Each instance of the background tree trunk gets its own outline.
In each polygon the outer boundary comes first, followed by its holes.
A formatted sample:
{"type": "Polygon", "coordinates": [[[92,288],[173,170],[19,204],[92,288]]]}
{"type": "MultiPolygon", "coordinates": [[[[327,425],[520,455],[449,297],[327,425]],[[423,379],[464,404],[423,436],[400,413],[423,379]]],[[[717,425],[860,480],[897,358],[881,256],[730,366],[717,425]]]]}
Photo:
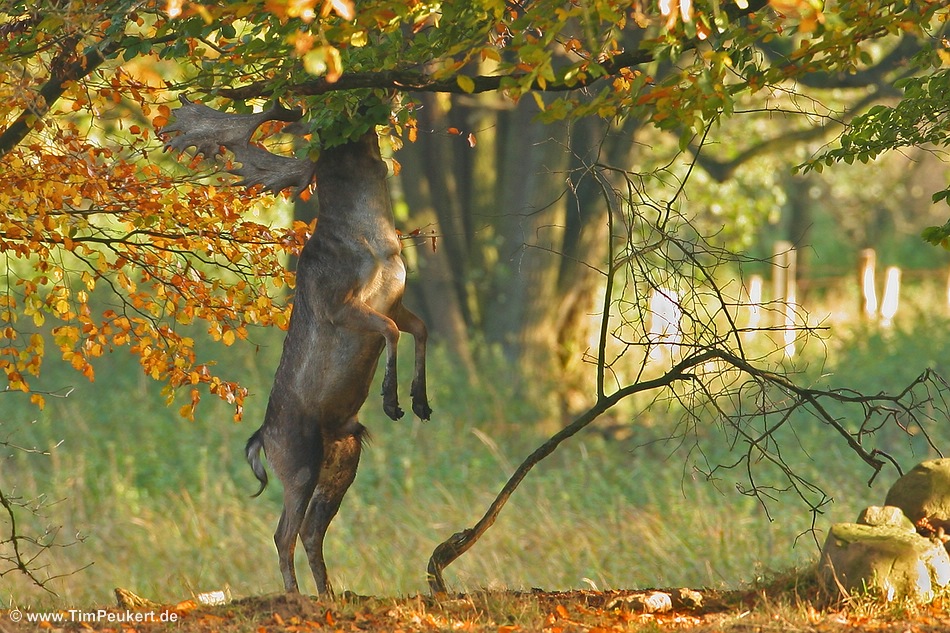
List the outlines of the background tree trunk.
{"type": "Polygon", "coordinates": [[[415,143],[407,143],[397,156],[401,163],[400,188],[410,218],[400,224],[409,229],[434,230],[439,248],[407,250],[411,264],[421,273],[410,285],[414,306],[421,307],[436,339],[444,341],[471,368],[473,339],[499,346],[528,382],[538,375],[554,376],[559,382],[560,405],[565,414],[588,406],[584,357],[594,325],[595,300],[603,281],[596,269],[603,266],[607,221],[603,191],[588,171],[597,160],[622,165],[631,163],[631,134],[607,136],[611,124],[592,117],[575,124],[545,125],[534,121],[537,111],[534,102],[525,99],[514,108],[500,108],[493,98],[458,97],[451,99],[420,96],[419,136],[415,143]],[[466,139],[474,132],[474,148],[466,139]]]}

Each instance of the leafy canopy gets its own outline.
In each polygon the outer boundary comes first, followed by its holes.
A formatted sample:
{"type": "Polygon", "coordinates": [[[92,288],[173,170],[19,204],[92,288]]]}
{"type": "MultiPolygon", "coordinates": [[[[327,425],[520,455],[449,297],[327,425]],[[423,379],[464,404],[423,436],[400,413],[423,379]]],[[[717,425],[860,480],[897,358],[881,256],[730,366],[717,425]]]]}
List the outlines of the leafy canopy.
{"type": "MultiPolygon", "coordinates": [[[[10,390],[26,392],[41,407],[45,400],[39,376],[45,354],[55,353],[92,380],[95,358],[122,346],[139,356],[144,373],[165,383],[169,402],[184,387],[188,394],[181,413],[192,416],[203,386],[241,409],[245,391],[197,353],[193,333],[197,324],[226,345],[247,337],[250,325],[285,327],[289,311],[282,298],[294,279],[285,267],[285,256],[299,251],[310,227],[273,228],[281,205],[218,182],[207,167],[196,177],[163,154],[155,131],[168,122],[178,92],[198,93],[214,105],[246,110],[276,99],[306,108],[313,153],[382,123],[396,142],[416,140],[414,94],[425,91],[458,94],[498,91],[510,99],[533,98],[543,121],[594,116],[610,119],[636,118],[681,135],[681,146],[733,111],[739,98],[789,89],[796,79],[815,73],[856,73],[874,62],[875,45],[908,36],[927,40],[947,13],[941,1],[892,1],[821,3],[814,0],[685,0],[677,6],[616,0],[436,2],[417,0],[228,0],[221,2],[103,0],[63,5],[49,0],[1,0],[0,9],[0,257],[0,365],[10,390]]],[[[875,143],[886,149],[905,140],[884,135],[905,113],[874,108],[843,143],[843,151],[875,143]]],[[[907,81],[906,88],[938,101],[944,92],[947,71],[907,81]]],[[[944,119],[932,122],[936,137],[928,136],[909,114],[917,140],[946,139],[944,119]]],[[[860,160],[879,151],[870,145],[857,153],[860,160]]]]}

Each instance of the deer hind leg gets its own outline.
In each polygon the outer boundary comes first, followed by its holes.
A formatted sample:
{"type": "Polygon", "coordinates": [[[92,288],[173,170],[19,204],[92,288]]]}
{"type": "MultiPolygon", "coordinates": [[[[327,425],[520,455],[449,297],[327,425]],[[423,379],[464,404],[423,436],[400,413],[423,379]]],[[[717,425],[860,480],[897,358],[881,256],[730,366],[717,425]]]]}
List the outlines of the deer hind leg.
{"type": "Polygon", "coordinates": [[[278,553],[279,565],[286,592],[290,593],[299,591],[294,565],[294,556],[297,539],[305,517],[308,501],[316,484],[316,477],[311,481],[302,486],[285,487],[284,498],[284,507],[274,537],[275,543],[278,553]]]}
{"type": "Polygon", "coordinates": [[[365,428],[354,419],[345,424],[343,437],[326,442],[324,457],[319,479],[300,532],[319,594],[332,594],[332,589],[328,580],[323,551],[324,540],[329,524],[336,514],[347,490],[354,481],[359,461],[363,436],[365,428]]]}
{"type": "Polygon", "coordinates": [[[278,555],[279,565],[286,592],[299,592],[294,563],[294,555],[297,541],[311,499],[318,482],[322,451],[322,440],[318,439],[314,442],[301,441],[281,451],[272,450],[267,456],[284,487],[284,507],[274,537],[278,555]]]}
{"type": "Polygon", "coordinates": [[[427,328],[421,318],[400,304],[395,313],[394,320],[400,331],[407,332],[413,336],[415,345],[415,370],[410,393],[412,400],[412,407],[415,414],[422,420],[428,420],[433,412],[428,404],[426,382],[426,362],[427,328]]]}

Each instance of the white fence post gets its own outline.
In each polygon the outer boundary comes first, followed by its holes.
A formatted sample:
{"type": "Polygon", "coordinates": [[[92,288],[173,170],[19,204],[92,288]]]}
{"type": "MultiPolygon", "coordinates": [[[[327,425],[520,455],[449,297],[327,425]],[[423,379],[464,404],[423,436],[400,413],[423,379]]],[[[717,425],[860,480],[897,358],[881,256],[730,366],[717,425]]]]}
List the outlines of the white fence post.
{"type": "Polygon", "coordinates": [[[649,358],[655,360],[661,358],[666,351],[672,357],[673,347],[681,342],[680,322],[682,317],[682,311],[679,305],[680,298],[678,292],[671,290],[653,288],[649,300],[650,321],[648,339],[650,343],[649,358]]]}
{"type": "Polygon", "coordinates": [[[860,251],[859,256],[859,282],[861,290],[861,313],[864,318],[869,320],[874,319],[878,312],[878,305],[875,274],[876,262],[876,253],[874,249],[868,248],[860,251]]]}
{"type": "Polygon", "coordinates": [[[750,277],[748,286],[746,290],[748,301],[748,307],[749,313],[746,333],[744,337],[748,340],[755,336],[761,323],[762,315],[761,305],[763,298],[763,287],[764,283],[761,275],[754,274],[750,277]]]}
{"type": "Polygon", "coordinates": [[[780,302],[785,304],[784,314],[780,317],[782,325],[784,347],[786,357],[792,357],[795,353],[795,340],[796,336],[795,323],[797,296],[797,254],[792,244],[786,241],[779,241],[774,244],[773,273],[773,301],[780,302]]]}
{"type": "Polygon", "coordinates": [[[892,266],[887,269],[883,296],[880,311],[882,318],[882,325],[886,327],[891,326],[899,306],[899,299],[901,272],[897,266],[892,266]]]}

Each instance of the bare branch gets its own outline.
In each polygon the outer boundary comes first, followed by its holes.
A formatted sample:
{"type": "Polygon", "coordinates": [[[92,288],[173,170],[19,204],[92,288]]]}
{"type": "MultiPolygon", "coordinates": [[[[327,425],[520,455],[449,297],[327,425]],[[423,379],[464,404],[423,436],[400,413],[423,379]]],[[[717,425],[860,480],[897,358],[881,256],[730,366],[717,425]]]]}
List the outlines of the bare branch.
{"type": "MultiPolygon", "coordinates": [[[[46,504],[42,499],[26,500],[0,486],[0,578],[12,574],[19,574],[25,577],[36,586],[53,593],[49,586],[50,580],[74,573],[78,570],[53,575],[40,573],[45,567],[39,559],[54,548],[71,546],[82,539],[65,542],[58,540],[58,529],[48,528],[41,534],[24,532],[19,520],[23,513],[37,515],[46,504]]],[[[0,440],[0,447],[9,447],[29,453],[45,453],[32,449],[23,449],[12,444],[7,440],[0,440]]]]}
{"type": "MultiPolygon", "coordinates": [[[[871,441],[875,432],[888,424],[909,433],[925,429],[950,415],[950,386],[929,369],[896,393],[863,394],[853,390],[802,386],[781,370],[772,370],[768,351],[760,358],[748,357],[734,312],[739,305],[717,281],[716,268],[725,263],[734,263],[740,258],[706,242],[679,212],[676,204],[686,180],[666,181],[660,186],[673,192],[669,201],[657,200],[646,191],[650,176],[631,174],[600,165],[591,165],[587,174],[604,189],[611,256],[601,318],[601,330],[594,363],[597,374],[595,403],[526,457],[473,527],[458,531],[435,548],[427,566],[428,583],[433,592],[445,592],[444,569],[468,550],[494,524],[510,497],[535,465],[606,412],[638,394],[654,393],[653,405],[678,400],[683,412],[680,421],[667,438],[689,453],[682,466],[698,461],[692,468],[712,481],[735,469],[737,491],[758,500],[767,514],[771,503],[786,493],[798,498],[815,517],[833,500],[818,483],[800,473],[793,452],[797,425],[822,425],[871,469],[871,481],[889,464],[901,472],[896,459],[871,441]],[[687,289],[675,301],[686,324],[660,364],[653,355],[657,342],[647,326],[652,316],[646,296],[669,288],[687,289]],[[724,460],[703,449],[710,428],[718,428],[732,456],[724,460]],[[607,392],[605,377],[609,371],[617,387],[607,392]],[[612,191],[609,175],[621,178],[612,191]]],[[[803,335],[811,332],[804,319],[796,328],[803,335]]],[[[762,327],[763,337],[772,328],[762,327]]]]}

